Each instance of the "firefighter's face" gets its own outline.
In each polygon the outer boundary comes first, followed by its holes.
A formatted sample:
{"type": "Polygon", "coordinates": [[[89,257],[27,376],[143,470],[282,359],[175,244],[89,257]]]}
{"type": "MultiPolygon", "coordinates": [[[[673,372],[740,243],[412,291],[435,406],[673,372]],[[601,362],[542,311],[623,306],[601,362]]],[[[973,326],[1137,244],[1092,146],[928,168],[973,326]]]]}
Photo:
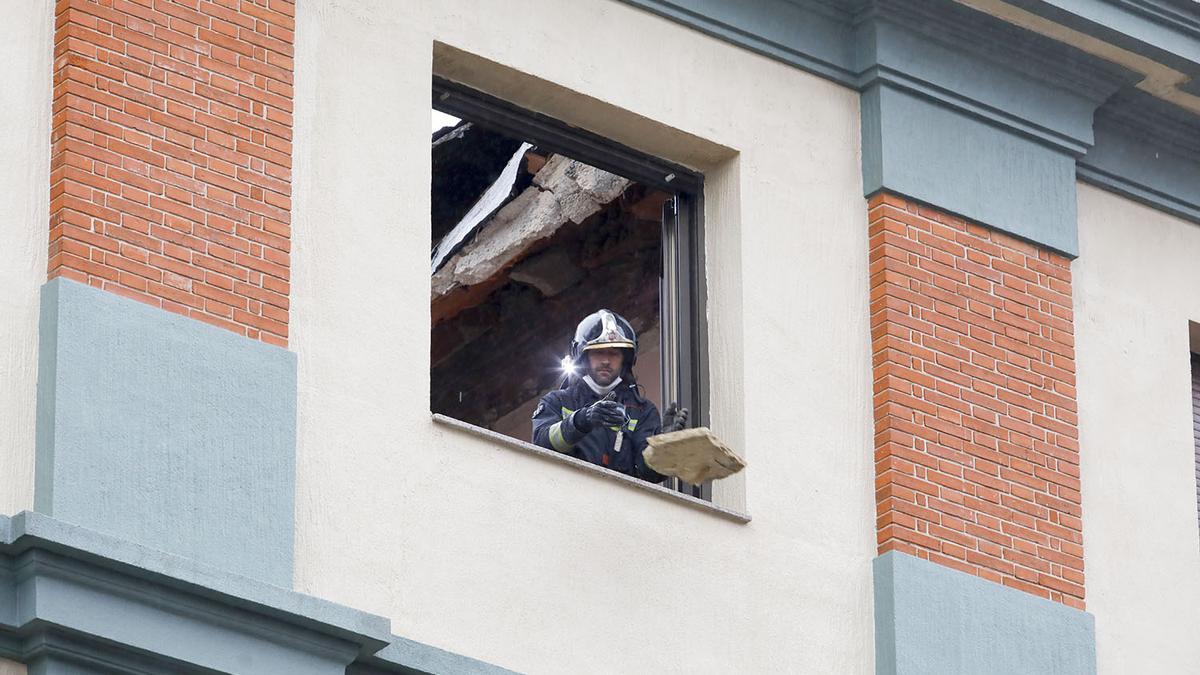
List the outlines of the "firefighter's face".
{"type": "Polygon", "coordinates": [[[621,373],[624,357],[623,351],[615,348],[603,348],[585,351],[588,359],[589,371],[596,384],[600,386],[609,386],[621,373]]]}

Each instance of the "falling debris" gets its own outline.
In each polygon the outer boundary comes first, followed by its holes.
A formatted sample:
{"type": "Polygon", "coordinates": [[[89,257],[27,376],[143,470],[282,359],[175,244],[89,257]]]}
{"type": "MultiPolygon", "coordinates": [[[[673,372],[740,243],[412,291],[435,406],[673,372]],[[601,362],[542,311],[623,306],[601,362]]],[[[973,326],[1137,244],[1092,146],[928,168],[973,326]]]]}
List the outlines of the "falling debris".
{"type": "Polygon", "coordinates": [[[746,466],[744,461],[706,427],[701,427],[651,436],[643,456],[647,464],[656,471],[665,475],[677,477],[691,484],[701,484],[706,481],[724,478],[740,471],[746,466]]]}

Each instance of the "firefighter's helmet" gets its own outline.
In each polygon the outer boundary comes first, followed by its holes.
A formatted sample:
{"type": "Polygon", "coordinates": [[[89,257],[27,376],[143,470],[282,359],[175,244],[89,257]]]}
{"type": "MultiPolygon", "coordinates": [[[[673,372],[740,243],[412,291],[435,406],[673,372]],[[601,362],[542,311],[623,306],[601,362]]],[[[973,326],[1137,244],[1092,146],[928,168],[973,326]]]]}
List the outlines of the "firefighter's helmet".
{"type": "Polygon", "coordinates": [[[624,369],[628,370],[635,364],[637,352],[637,336],[630,323],[618,314],[606,309],[602,309],[584,318],[578,325],[571,346],[571,357],[574,362],[581,365],[585,352],[592,349],[613,348],[626,350],[624,369]]]}

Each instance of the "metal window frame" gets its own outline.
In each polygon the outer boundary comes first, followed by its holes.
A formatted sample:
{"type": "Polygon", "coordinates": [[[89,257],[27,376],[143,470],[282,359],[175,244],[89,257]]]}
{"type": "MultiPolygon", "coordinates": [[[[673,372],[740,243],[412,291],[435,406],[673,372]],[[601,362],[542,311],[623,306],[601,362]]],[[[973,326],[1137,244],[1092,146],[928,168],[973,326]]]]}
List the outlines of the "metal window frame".
{"type": "Polygon", "coordinates": [[[540,147],[587,162],[593,166],[644,183],[669,190],[700,194],[703,187],[702,175],[683,166],[658,159],[601,136],[542,114],[524,109],[490,95],[440,77],[434,76],[432,87],[432,107],[455,116],[536,144],[540,147]]]}
{"type": "Polygon", "coordinates": [[[1190,356],[1191,391],[1193,418],[1193,427],[1195,462],[1195,470],[1197,502],[1197,512],[1200,516],[1200,353],[1192,352],[1190,356]]]}
{"type": "MultiPolygon", "coordinates": [[[[708,375],[704,243],[702,222],[703,195],[676,191],[673,199],[665,205],[663,217],[663,272],[660,288],[660,349],[662,372],[663,406],[669,401],[677,401],[691,411],[690,423],[694,426],[708,425],[708,375]]],[[[672,488],[699,498],[711,500],[711,481],[695,486],[672,477],[668,482],[672,488]]]]}
{"type": "MultiPolygon", "coordinates": [[[[674,196],[663,209],[663,264],[660,288],[660,350],[662,365],[663,406],[674,400],[690,409],[692,426],[708,425],[709,381],[706,309],[707,299],[704,252],[703,175],[681,165],[665,161],[551,117],[525,109],[469,87],[435,76],[432,83],[432,108],[535,144],[540,148],[576,159],[601,169],[671,192],[674,196]]],[[[711,482],[696,487],[673,478],[667,484],[675,490],[711,501],[711,482]]]]}

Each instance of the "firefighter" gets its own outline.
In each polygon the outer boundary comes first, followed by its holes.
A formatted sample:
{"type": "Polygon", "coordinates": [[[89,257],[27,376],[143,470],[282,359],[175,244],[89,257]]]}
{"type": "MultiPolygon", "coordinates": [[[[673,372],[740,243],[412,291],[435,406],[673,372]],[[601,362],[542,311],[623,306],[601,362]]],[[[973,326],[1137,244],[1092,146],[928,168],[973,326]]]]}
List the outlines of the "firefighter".
{"type": "Polygon", "coordinates": [[[606,309],[602,309],[583,319],[578,325],[571,346],[570,358],[563,361],[567,372],[561,387],[543,396],[534,412],[532,422],[534,443],[619,472],[656,483],[666,478],[645,465],[643,455],[649,437],[662,432],[682,429],[686,426],[688,410],[671,404],[665,426],[655,405],[642,396],[632,371],[637,355],[637,337],[630,324],[618,314],[606,309]]]}

